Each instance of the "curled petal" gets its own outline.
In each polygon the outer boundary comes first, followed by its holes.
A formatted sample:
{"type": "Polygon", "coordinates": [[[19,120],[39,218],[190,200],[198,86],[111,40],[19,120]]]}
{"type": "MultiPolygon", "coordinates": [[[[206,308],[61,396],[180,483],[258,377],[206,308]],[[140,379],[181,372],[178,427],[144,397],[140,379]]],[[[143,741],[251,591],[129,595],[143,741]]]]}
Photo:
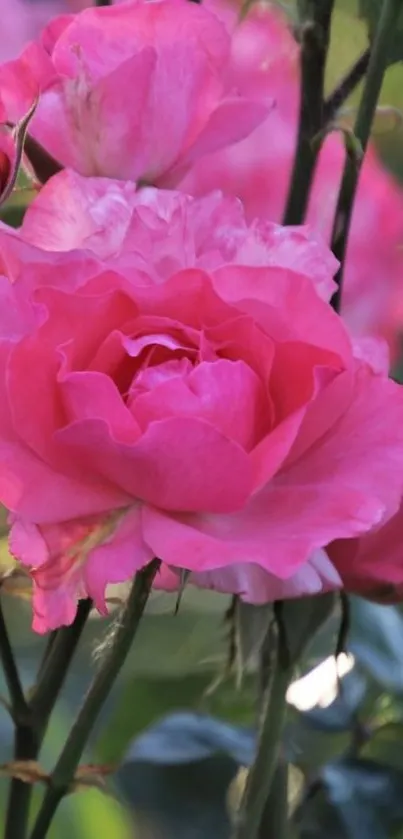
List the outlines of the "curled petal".
{"type": "Polygon", "coordinates": [[[35,100],[25,115],[18,122],[10,135],[0,135],[0,206],[5,203],[10,196],[16,183],[18,176],[24,151],[24,145],[29,124],[35,113],[37,105],[37,100],[35,100]]]}

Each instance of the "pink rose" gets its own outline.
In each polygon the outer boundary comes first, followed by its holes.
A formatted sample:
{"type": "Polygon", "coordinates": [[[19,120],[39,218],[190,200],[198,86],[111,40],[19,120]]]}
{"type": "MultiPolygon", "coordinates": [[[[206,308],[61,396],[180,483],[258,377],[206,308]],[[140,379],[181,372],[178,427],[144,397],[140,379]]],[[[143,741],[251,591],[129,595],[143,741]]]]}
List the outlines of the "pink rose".
{"type": "Polygon", "coordinates": [[[64,12],[77,12],[86,7],[92,5],[91,0],[0,0],[0,18],[2,22],[0,45],[0,61],[6,61],[16,57],[21,51],[28,41],[37,37],[43,26],[53,17],[64,12]]]}
{"type": "MultiPolygon", "coordinates": [[[[232,35],[231,77],[243,95],[254,95],[263,102],[275,101],[276,105],[269,117],[244,140],[198,161],[180,185],[185,192],[200,195],[218,188],[228,195],[235,195],[242,199],[248,220],[258,217],[281,222],[289,187],[296,144],[299,106],[299,73],[298,48],[283,12],[275,6],[259,3],[253,5],[246,20],[235,27],[236,15],[231,6],[220,0],[206,0],[207,4],[221,16],[232,35]]],[[[343,301],[343,316],[356,335],[374,334],[386,338],[392,348],[396,351],[396,340],[403,323],[403,310],[401,305],[403,277],[403,193],[377,159],[374,149],[370,146],[365,159],[356,200],[347,257],[343,301]]],[[[307,221],[330,241],[330,237],[345,155],[342,138],[334,133],[326,141],[322,150],[309,206],[307,221]]]]}
{"type": "Polygon", "coordinates": [[[99,178],[86,178],[70,170],[64,170],[49,181],[27,209],[21,228],[17,231],[6,225],[0,225],[0,246],[10,279],[18,278],[22,265],[34,261],[54,265],[54,254],[59,252],[58,265],[71,261],[71,251],[83,250],[86,254],[81,257],[85,277],[95,264],[106,264],[130,275],[134,267],[151,275],[155,283],[165,279],[178,270],[195,266],[208,270],[230,263],[249,265],[276,265],[297,270],[315,282],[317,292],[325,299],[329,299],[335,288],[333,276],[337,268],[337,261],[318,236],[314,237],[311,230],[305,226],[285,228],[269,222],[246,223],[241,203],[235,198],[224,199],[218,191],[198,200],[179,192],[146,188],[136,191],[135,185],[130,182],[99,178]]]}
{"type": "MultiPolygon", "coordinates": [[[[203,572],[193,572],[186,578],[186,584],[238,596],[244,601],[255,604],[263,604],[277,600],[297,598],[315,595],[344,588],[342,579],[325,550],[319,549],[293,574],[286,580],[266,571],[261,565],[249,563],[235,563],[225,567],[203,572]]],[[[155,587],[170,592],[179,592],[182,584],[180,570],[164,565],[156,579],[155,587]]],[[[347,545],[355,540],[346,540],[347,545]]]]}
{"type": "Polygon", "coordinates": [[[403,504],[401,503],[397,513],[386,522],[364,537],[350,540],[337,540],[328,547],[328,554],[332,562],[337,568],[341,576],[344,586],[350,591],[379,602],[391,603],[401,601],[403,596],[403,504]]]}
{"type": "MultiPolygon", "coordinates": [[[[336,539],[362,535],[397,507],[403,485],[403,398],[401,388],[355,353],[342,321],[319,295],[330,264],[326,255],[322,272],[314,259],[311,277],[274,260],[276,236],[269,227],[265,266],[260,245],[256,261],[250,229],[242,233],[249,250],[249,264],[235,248],[235,263],[221,256],[205,270],[193,255],[192,214],[203,216],[206,204],[152,191],[135,218],[141,268],[131,242],[134,264],[119,272],[107,265],[82,272],[82,251],[46,256],[60,267],[52,272],[37,260],[26,261],[27,248],[38,249],[13,237],[24,253],[15,283],[2,282],[1,331],[0,499],[12,513],[11,550],[31,569],[35,585],[35,629],[42,632],[73,620],[77,599],[88,594],[104,612],[106,584],[126,580],[155,555],[167,566],[207,575],[220,569],[249,565],[254,575],[261,570],[280,582],[292,579],[316,551],[336,539]],[[162,222],[174,201],[188,208],[189,233],[176,239],[173,267],[160,259],[169,230],[162,222]]],[[[283,255],[289,236],[288,266],[295,246],[304,265],[302,242],[296,231],[278,231],[283,255]]],[[[212,255],[220,238],[218,208],[212,230],[206,221],[203,253],[212,255]]],[[[232,229],[226,202],[222,203],[228,241],[241,241],[240,227],[232,229]]],[[[307,255],[306,266],[312,257],[312,243],[305,233],[307,255]]],[[[321,560],[316,575],[330,575],[321,560]]]]}
{"type": "Polygon", "coordinates": [[[85,175],[98,175],[151,182],[173,182],[199,157],[245,137],[267,114],[268,104],[241,96],[227,78],[231,41],[230,36],[216,16],[201,6],[181,0],[134,0],[114,7],[89,8],[74,17],[64,16],[56,19],[45,29],[39,42],[30,44],[19,59],[3,66],[0,72],[0,85],[10,119],[16,120],[40,89],[42,93],[31,131],[33,137],[63,166],[70,166],[85,175]]]}

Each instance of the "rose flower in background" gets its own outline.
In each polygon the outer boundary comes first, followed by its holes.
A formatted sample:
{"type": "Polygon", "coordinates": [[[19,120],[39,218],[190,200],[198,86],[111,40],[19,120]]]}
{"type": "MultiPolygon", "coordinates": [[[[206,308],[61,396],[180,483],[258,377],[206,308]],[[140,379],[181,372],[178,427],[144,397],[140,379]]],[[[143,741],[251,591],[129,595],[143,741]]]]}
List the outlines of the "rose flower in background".
{"type": "Polygon", "coordinates": [[[38,42],[30,44],[17,61],[2,66],[0,74],[1,95],[9,118],[14,123],[26,112],[40,91],[39,103],[29,133],[62,166],[68,166],[87,176],[98,175],[166,185],[174,183],[200,156],[247,136],[265,117],[270,107],[269,103],[242,96],[227,82],[230,57],[231,38],[215,15],[203,7],[194,8],[182,0],[168,3],[127,2],[115,7],[87,9],[79,15],[58,17],[44,30],[38,42]]]}
{"type": "MultiPolygon", "coordinates": [[[[186,46],[175,20],[166,44],[159,40],[157,65],[153,69],[151,17],[140,24],[142,4],[123,3],[105,18],[105,9],[89,10],[86,14],[49,28],[35,46],[27,49],[20,60],[2,69],[1,87],[9,119],[16,120],[29,108],[39,86],[51,87],[43,96],[30,132],[61,165],[72,166],[82,173],[143,180],[150,183],[175,184],[193,161],[197,161],[180,188],[198,196],[218,188],[242,200],[247,217],[281,222],[291,177],[296,143],[299,100],[298,48],[284,13],[275,4],[255,4],[239,25],[236,7],[221,0],[208,0],[204,3],[196,43],[186,46]],[[86,45],[94,34],[105,42],[104,67],[100,70],[86,45]],[[230,41],[205,12],[206,7],[221,19],[231,37],[231,59],[224,84],[222,80],[230,41]],[[175,97],[175,119],[171,101],[164,87],[164,65],[175,51],[175,61],[170,63],[171,95],[175,97]],[[176,101],[178,88],[184,100],[180,119],[176,101]],[[187,87],[179,81],[180,68],[186,66],[187,87]],[[138,123],[138,115],[148,100],[149,113],[138,123]],[[137,76],[135,86],[127,83],[129,70],[137,76]],[[97,136],[97,124],[105,124],[101,142],[97,136]],[[120,52],[114,55],[113,42],[119,36],[120,52]],[[199,113],[194,113],[189,103],[198,100],[199,113]],[[79,105],[90,91],[90,105],[79,105]],[[116,101],[117,86],[121,91],[122,101],[116,101]],[[119,72],[127,81],[118,85],[119,72]],[[132,27],[136,28],[137,43],[133,40],[132,27]],[[222,145],[222,150],[207,154],[222,145]]],[[[403,194],[379,162],[371,147],[362,170],[348,250],[342,313],[355,335],[377,335],[387,339],[395,358],[402,318],[403,234],[403,194]]],[[[333,133],[324,143],[306,220],[329,239],[344,160],[343,137],[333,133]]],[[[92,3],[82,2],[80,8],[92,3]]]]}
{"type": "MultiPolygon", "coordinates": [[[[63,14],[75,14],[96,4],[91,0],[0,0],[0,13],[3,24],[2,37],[0,43],[0,61],[5,62],[18,57],[28,42],[38,37],[45,26],[54,18],[63,14]]],[[[109,5],[116,5],[120,2],[125,2],[125,0],[116,0],[109,5]]]]}
{"type": "Polygon", "coordinates": [[[64,13],[77,13],[88,6],[92,5],[92,0],[0,0],[0,14],[2,22],[2,28],[0,46],[0,61],[4,62],[18,56],[28,41],[37,37],[44,26],[55,16],[64,13]]]}
{"type": "MultiPolygon", "coordinates": [[[[232,5],[216,0],[206,0],[208,8],[217,9],[232,33],[232,77],[240,92],[264,102],[273,99],[277,104],[264,123],[242,142],[199,161],[182,185],[183,190],[199,195],[219,187],[226,194],[241,197],[248,220],[257,217],[280,222],[284,212],[296,147],[299,105],[299,50],[284,12],[274,4],[254,4],[244,21],[237,25],[237,14],[232,5]]],[[[387,339],[395,357],[398,348],[397,339],[402,327],[403,259],[403,193],[378,160],[374,150],[370,146],[363,166],[356,198],[346,261],[342,313],[355,335],[376,335],[387,339]]],[[[342,135],[334,133],[325,140],[313,186],[306,220],[329,240],[334,216],[344,161],[344,146],[342,135]]]]}
{"type": "MultiPolygon", "coordinates": [[[[167,185],[179,181],[182,170],[199,158],[180,188],[200,196],[218,188],[242,200],[248,220],[256,218],[280,222],[284,211],[296,145],[299,92],[298,48],[285,15],[275,4],[255,4],[239,25],[237,8],[220,0],[205,0],[195,44],[185,47],[175,20],[166,45],[160,38],[157,69],[153,69],[150,21],[140,25],[141,4],[117,4],[113,18],[102,9],[92,10],[73,21],[51,26],[35,47],[27,50],[20,61],[3,69],[1,84],[9,119],[18,119],[30,106],[39,86],[51,84],[51,89],[43,97],[30,132],[61,165],[72,166],[82,173],[136,179],[167,185]],[[106,44],[102,72],[86,45],[94,33],[106,44]],[[231,57],[225,84],[221,81],[230,41],[205,13],[205,7],[218,16],[231,36],[231,57]],[[172,51],[176,56],[169,69],[175,108],[164,86],[164,62],[169,63],[172,51]],[[138,123],[138,115],[153,96],[150,113],[138,123]],[[187,87],[179,81],[180,67],[186,66],[187,87]],[[137,76],[135,85],[127,84],[129,70],[137,76]],[[177,104],[178,89],[183,97],[180,119],[177,104]],[[79,105],[91,91],[91,107],[79,105]],[[97,136],[97,124],[105,124],[101,142],[97,136]],[[198,100],[199,113],[194,113],[189,103],[198,100]],[[113,44],[119,36],[119,53],[114,55],[113,44]],[[226,147],[212,154],[206,154],[221,145],[226,147]],[[115,99],[118,86],[123,101],[115,99]],[[119,72],[126,84],[118,85],[119,72]],[[219,102],[225,87],[227,99],[219,102]],[[137,43],[131,31],[135,25],[137,43]],[[262,105],[268,116],[263,120],[262,105]]],[[[369,148],[362,171],[348,249],[343,300],[343,316],[356,335],[377,335],[387,339],[395,358],[402,318],[403,234],[403,194],[369,148]]],[[[329,239],[344,160],[343,138],[334,133],[324,143],[306,220],[329,239]]],[[[48,14],[91,6],[90,0],[63,3],[24,4],[48,14]]]]}

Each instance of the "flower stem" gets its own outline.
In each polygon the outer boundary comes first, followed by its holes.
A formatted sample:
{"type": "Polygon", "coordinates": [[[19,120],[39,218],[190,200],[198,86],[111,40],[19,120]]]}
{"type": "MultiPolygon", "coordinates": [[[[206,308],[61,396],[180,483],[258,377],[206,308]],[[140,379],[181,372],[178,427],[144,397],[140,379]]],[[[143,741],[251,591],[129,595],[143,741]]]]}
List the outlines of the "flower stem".
{"type": "Polygon", "coordinates": [[[290,189],[283,221],[285,225],[301,224],[304,220],[317,158],[320,148],[320,142],[313,143],[323,129],[325,70],[330,38],[330,30],[332,14],[335,0],[299,0],[300,12],[303,22],[301,28],[301,92],[298,137],[290,189]]]}
{"type": "Polygon", "coordinates": [[[51,638],[45,658],[40,667],[38,683],[33,692],[30,705],[36,725],[43,739],[49,718],[67,675],[69,667],[81,637],[92,607],[92,602],[89,598],[79,602],[76,617],[72,625],[58,630],[51,638]]]}
{"type": "Polygon", "coordinates": [[[266,801],[259,833],[259,839],[267,839],[267,837],[273,837],[273,839],[287,839],[288,831],[288,766],[285,760],[280,756],[273,777],[269,795],[266,801]]]}
{"type": "MultiPolygon", "coordinates": [[[[9,693],[11,714],[15,725],[14,744],[14,759],[35,759],[37,751],[37,742],[30,724],[30,710],[24,694],[7,629],[2,607],[0,602],[0,657],[9,693]]],[[[31,791],[30,786],[14,778],[11,782],[9,799],[5,822],[5,839],[24,839],[26,833],[31,791]]]]}
{"type": "MultiPolygon", "coordinates": [[[[12,712],[15,724],[14,745],[14,760],[36,760],[42,743],[48,721],[68,671],[68,667],[75,651],[91,608],[91,600],[80,602],[74,624],[55,633],[50,654],[41,670],[37,686],[31,699],[27,700],[22,691],[17,670],[11,651],[3,615],[0,608],[0,645],[6,652],[7,646],[9,651],[3,662],[4,669],[8,666],[9,678],[14,685],[12,697],[12,712]]],[[[32,794],[32,785],[14,778],[11,783],[6,818],[4,839],[25,839],[28,829],[29,811],[32,794]]]]}
{"type": "Polygon", "coordinates": [[[1,603],[0,601],[0,658],[6,681],[9,693],[11,708],[13,718],[17,720],[27,718],[29,713],[28,706],[24,694],[11,645],[1,603]]]}
{"type": "Polygon", "coordinates": [[[141,620],[151,589],[153,581],[159,567],[159,560],[155,559],[136,576],[126,606],[110,647],[106,652],[102,664],[89,689],[51,776],[49,786],[46,792],[33,829],[31,839],[44,839],[60,802],[69,790],[72,783],[89,736],[105,701],[108,696],[129,652],[141,620]]]}
{"type": "MultiPolygon", "coordinates": [[[[15,778],[11,781],[5,825],[4,839],[25,839],[28,830],[29,814],[33,785],[15,778]]],[[[18,724],[15,729],[14,738],[14,760],[36,760],[39,750],[39,740],[32,725],[18,724]]]]}
{"type": "Polygon", "coordinates": [[[323,122],[324,126],[331,122],[335,117],[338,111],[346,101],[364,77],[367,71],[371,52],[370,47],[367,47],[363,53],[359,57],[326,100],[324,104],[323,113],[323,122]]]}
{"type": "MultiPolygon", "coordinates": [[[[292,667],[284,654],[283,648],[284,644],[280,627],[278,627],[275,642],[275,649],[270,668],[270,674],[263,711],[257,755],[249,773],[234,832],[233,839],[259,839],[265,807],[271,794],[272,784],[277,772],[282,733],[286,714],[286,692],[292,676],[292,667]]],[[[280,821],[284,821],[285,817],[283,813],[280,821]]]]}
{"type": "Polygon", "coordinates": [[[344,269],[344,265],[354,201],[363,159],[369,140],[373,121],[386,69],[388,65],[388,51],[391,38],[395,31],[399,15],[401,11],[401,0],[384,0],[379,21],[371,49],[367,74],[354,128],[354,135],[361,148],[360,160],[347,153],[335,217],[332,238],[332,250],[340,262],[340,268],[335,278],[338,287],[332,299],[332,305],[336,311],[340,311],[344,269]]]}

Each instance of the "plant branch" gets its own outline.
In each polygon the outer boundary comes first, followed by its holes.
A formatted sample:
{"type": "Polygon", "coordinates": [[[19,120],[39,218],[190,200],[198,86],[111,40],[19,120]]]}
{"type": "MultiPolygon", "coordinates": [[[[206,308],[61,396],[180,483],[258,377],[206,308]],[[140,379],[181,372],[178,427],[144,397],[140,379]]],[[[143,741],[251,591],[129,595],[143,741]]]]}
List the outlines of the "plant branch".
{"type": "Polygon", "coordinates": [[[319,136],[323,128],[324,110],[324,87],[326,62],[330,39],[331,19],[335,0],[300,0],[300,10],[304,20],[301,29],[301,88],[298,136],[290,189],[283,221],[285,225],[301,224],[304,220],[317,158],[320,148],[319,136]]]}
{"type": "MultiPolygon", "coordinates": [[[[15,725],[14,742],[14,759],[34,759],[36,755],[37,745],[35,736],[30,724],[30,709],[25,697],[10,641],[2,607],[0,601],[0,657],[10,697],[11,714],[15,725]]],[[[25,839],[31,792],[30,787],[19,780],[13,778],[11,782],[9,800],[5,818],[5,839],[25,839]]]]}
{"type": "Polygon", "coordinates": [[[76,650],[93,604],[90,598],[79,602],[76,618],[71,626],[64,627],[51,635],[48,647],[48,653],[45,657],[40,668],[40,676],[36,687],[33,692],[30,704],[35,723],[43,738],[49,718],[67,675],[69,666],[76,650]]]}
{"type": "Polygon", "coordinates": [[[391,38],[394,34],[401,8],[401,0],[384,0],[371,51],[364,88],[357,114],[354,130],[355,139],[360,145],[361,149],[360,159],[355,155],[347,153],[335,217],[332,238],[332,250],[340,262],[340,268],[335,278],[338,287],[332,299],[332,304],[336,312],[340,311],[345,259],[347,249],[349,232],[357,186],[363,160],[368,143],[385,72],[388,64],[388,51],[391,38]]]}
{"type": "MultiPolygon", "coordinates": [[[[11,782],[5,824],[4,839],[25,839],[28,830],[29,812],[33,788],[32,784],[13,778],[11,782]]],[[[41,745],[32,724],[17,724],[14,734],[14,760],[36,760],[41,745]]]]}
{"type": "Polygon", "coordinates": [[[269,630],[269,641],[274,642],[275,648],[272,652],[271,666],[267,668],[268,674],[268,682],[262,716],[257,754],[248,776],[234,832],[233,839],[258,839],[262,826],[262,821],[266,805],[271,794],[273,782],[277,772],[282,733],[286,712],[286,692],[292,676],[292,668],[287,655],[284,655],[284,640],[282,627],[277,624],[277,631],[274,639],[273,629],[269,630]]]}
{"type": "Polygon", "coordinates": [[[325,126],[333,121],[338,111],[346,101],[364,77],[367,71],[370,57],[371,50],[369,46],[359,57],[326,100],[323,109],[323,126],[325,126]]]}
{"type": "MultiPolygon", "coordinates": [[[[76,619],[70,627],[66,627],[51,635],[52,643],[46,648],[49,652],[41,666],[37,688],[28,702],[23,695],[24,705],[14,706],[15,731],[14,738],[14,760],[36,760],[39,753],[49,718],[67,674],[68,668],[79,641],[91,608],[91,600],[79,602],[76,619]]],[[[11,782],[6,818],[5,839],[25,839],[28,828],[30,803],[33,789],[32,785],[14,778],[11,782]]],[[[0,610],[0,635],[3,642],[7,635],[4,631],[4,619],[0,610]]]]}
{"type": "Polygon", "coordinates": [[[44,839],[60,802],[69,790],[74,778],[82,754],[100,711],[112,688],[116,678],[125,661],[138,628],[150,593],[153,581],[160,564],[159,560],[155,559],[136,575],[125,609],[110,646],[106,651],[102,664],[89,689],[62,751],[53,772],[33,829],[31,839],[44,839]]]}
{"type": "Polygon", "coordinates": [[[29,711],[15,661],[1,603],[0,600],[0,658],[6,681],[10,699],[12,716],[16,723],[19,721],[26,721],[29,715],[29,711]]]}
{"type": "Polygon", "coordinates": [[[270,791],[266,801],[259,833],[259,839],[268,839],[268,837],[273,837],[273,839],[287,839],[288,833],[288,766],[284,758],[280,754],[272,781],[270,791]]]}

